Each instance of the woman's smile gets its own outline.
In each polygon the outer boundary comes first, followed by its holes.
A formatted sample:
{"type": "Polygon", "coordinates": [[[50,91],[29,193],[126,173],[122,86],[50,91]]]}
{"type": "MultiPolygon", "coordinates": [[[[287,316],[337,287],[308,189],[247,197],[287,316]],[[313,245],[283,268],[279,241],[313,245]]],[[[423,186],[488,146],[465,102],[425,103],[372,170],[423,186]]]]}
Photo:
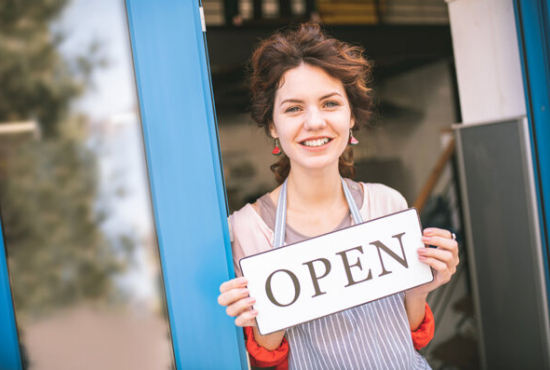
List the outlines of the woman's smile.
{"type": "Polygon", "coordinates": [[[332,141],[332,139],[328,137],[322,137],[320,138],[309,138],[300,142],[301,145],[304,146],[306,150],[314,151],[318,151],[325,150],[330,142],[332,141]]]}

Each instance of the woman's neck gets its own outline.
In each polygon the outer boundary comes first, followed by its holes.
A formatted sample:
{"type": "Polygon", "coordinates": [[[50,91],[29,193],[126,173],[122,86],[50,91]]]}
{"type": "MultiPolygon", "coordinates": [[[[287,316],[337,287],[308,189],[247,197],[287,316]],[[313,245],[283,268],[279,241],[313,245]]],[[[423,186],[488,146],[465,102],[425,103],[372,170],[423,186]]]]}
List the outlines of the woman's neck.
{"type": "Polygon", "coordinates": [[[288,179],[287,187],[288,207],[292,209],[300,211],[304,210],[313,211],[317,209],[324,210],[330,209],[338,205],[342,205],[346,204],[345,196],[342,187],[340,175],[337,168],[335,169],[314,172],[294,171],[291,170],[288,179]]]}

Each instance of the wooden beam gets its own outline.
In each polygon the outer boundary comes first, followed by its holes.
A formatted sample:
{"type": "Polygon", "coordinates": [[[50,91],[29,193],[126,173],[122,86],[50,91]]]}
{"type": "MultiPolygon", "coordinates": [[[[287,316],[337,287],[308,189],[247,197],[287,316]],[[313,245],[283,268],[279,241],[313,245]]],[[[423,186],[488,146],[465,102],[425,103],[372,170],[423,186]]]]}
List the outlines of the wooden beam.
{"type": "Polygon", "coordinates": [[[447,164],[452,157],[455,149],[455,141],[452,137],[445,150],[440,156],[429,177],[423,187],[414,204],[420,214],[427,201],[447,164]]]}

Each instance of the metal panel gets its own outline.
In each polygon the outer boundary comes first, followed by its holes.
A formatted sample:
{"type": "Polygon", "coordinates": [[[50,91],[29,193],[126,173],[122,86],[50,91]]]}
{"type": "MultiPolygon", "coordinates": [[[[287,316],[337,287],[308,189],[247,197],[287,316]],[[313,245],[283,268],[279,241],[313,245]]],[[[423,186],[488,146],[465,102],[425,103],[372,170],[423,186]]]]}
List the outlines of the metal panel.
{"type": "Polygon", "coordinates": [[[480,346],[483,367],[487,369],[550,369],[550,349],[547,293],[539,226],[538,211],[532,168],[529,136],[525,117],[506,121],[475,125],[456,125],[457,145],[462,187],[469,260],[473,281],[477,315],[481,334],[480,346]]]}
{"type": "Polygon", "coordinates": [[[204,38],[200,21],[199,4],[197,0],[126,0],[148,168],[157,230],[176,362],[178,369],[234,369],[247,367],[241,328],[236,327],[216,300],[220,283],[234,275],[226,254],[230,247],[226,217],[227,213],[218,147],[217,130],[214,116],[204,38]]]}
{"type": "Polygon", "coordinates": [[[0,330],[0,370],[17,370],[21,369],[21,363],[14,311],[6,258],[6,253],[1,224],[0,226],[0,322],[2,326],[0,330]]]}

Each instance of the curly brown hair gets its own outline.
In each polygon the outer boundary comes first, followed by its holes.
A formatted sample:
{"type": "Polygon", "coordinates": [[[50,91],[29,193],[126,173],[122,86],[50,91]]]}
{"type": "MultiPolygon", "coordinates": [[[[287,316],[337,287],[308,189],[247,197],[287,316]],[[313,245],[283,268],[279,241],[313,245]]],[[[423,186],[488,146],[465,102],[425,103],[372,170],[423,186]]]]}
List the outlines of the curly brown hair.
{"type": "MultiPolygon", "coordinates": [[[[251,116],[259,127],[264,127],[270,137],[269,127],[272,122],[275,95],[284,73],[303,64],[319,67],[331,76],[340,80],[344,86],[355,122],[354,130],[367,123],[370,116],[372,103],[371,90],[367,85],[370,81],[371,77],[372,64],[364,56],[364,49],[338,40],[326,35],[319,25],[314,23],[304,23],[288,30],[278,32],[261,42],[252,55],[250,62],[251,71],[250,76],[250,86],[252,95],[251,104],[251,116]]],[[[342,176],[352,178],[355,174],[352,149],[349,145],[339,159],[339,171],[342,176]]],[[[290,159],[283,153],[279,161],[270,167],[279,183],[283,182],[290,172],[290,159]]]]}

